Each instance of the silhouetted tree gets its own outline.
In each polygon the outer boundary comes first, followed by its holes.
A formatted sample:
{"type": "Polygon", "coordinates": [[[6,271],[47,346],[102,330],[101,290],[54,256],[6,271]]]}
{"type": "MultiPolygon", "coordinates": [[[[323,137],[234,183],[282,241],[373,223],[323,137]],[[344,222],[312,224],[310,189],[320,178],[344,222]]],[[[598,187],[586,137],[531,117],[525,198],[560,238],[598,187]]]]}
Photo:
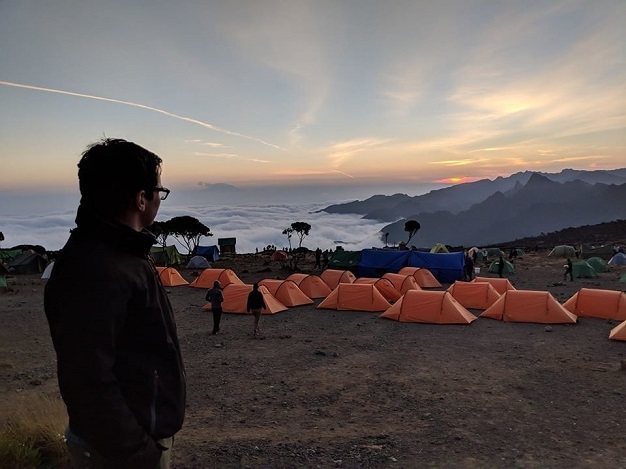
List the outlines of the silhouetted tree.
{"type": "Polygon", "coordinates": [[[291,238],[295,232],[299,239],[299,243],[298,248],[301,248],[303,240],[309,233],[311,229],[311,225],[305,222],[295,222],[291,223],[290,227],[283,230],[282,234],[287,236],[289,243],[289,247],[293,254],[290,258],[289,263],[290,269],[297,270],[299,261],[307,255],[299,249],[291,250],[291,238]]]}
{"type": "Polygon", "coordinates": [[[417,232],[421,227],[420,223],[415,220],[407,220],[405,223],[404,227],[404,231],[408,232],[409,236],[406,245],[408,246],[412,238],[417,232]]]}
{"type": "Polygon", "coordinates": [[[308,236],[311,229],[311,225],[305,222],[296,222],[291,224],[291,227],[294,232],[298,235],[299,239],[299,248],[300,246],[301,248],[304,237],[308,236]]]}
{"type": "Polygon", "coordinates": [[[289,227],[291,228],[287,228],[282,231],[282,234],[287,236],[288,241],[289,245],[289,250],[291,251],[292,246],[291,245],[291,240],[293,233],[293,228],[289,227]]]}
{"type": "Polygon", "coordinates": [[[190,255],[202,236],[213,236],[208,227],[195,218],[190,216],[179,216],[171,219],[166,222],[169,229],[170,234],[176,238],[179,243],[188,249],[188,254],[190,255]]]}
{"type": "Polygon", "coordinates": [[[170,225],[169,221],[160,222],[156,221],[147,229],[150,231],[156,236],[158,244],[164,248],[166,247],[167,239],[171,233],[170,225]]]}

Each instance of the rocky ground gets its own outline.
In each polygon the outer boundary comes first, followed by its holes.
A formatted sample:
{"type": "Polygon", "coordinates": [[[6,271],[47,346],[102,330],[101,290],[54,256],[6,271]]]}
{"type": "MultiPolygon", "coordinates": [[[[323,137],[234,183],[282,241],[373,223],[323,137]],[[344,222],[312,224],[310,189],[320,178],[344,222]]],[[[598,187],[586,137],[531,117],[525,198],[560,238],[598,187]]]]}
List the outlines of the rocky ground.
{"type": "MultiPolygon", "coordinates": [[[[310,305],[261,318],[263,339],[252,338],[252,316],[224,314],[221,335],[211,336],[212,315],[203,310],[205,290],[184,287],[167,288],[176,313],[188,378],[188,403],[186,423],[177,440],[173,463],[175,468],[311,468],[510,467],[553,468],[626,466],[626,430],[622,411],[626,406],[626,343],[607,340],[614,321],[582,318],[574,325],[512,324],[481,318],[466,327],[399,323],[378,318],[377,313],[321,311],[310,305]]],[[[0,294],[0,415],[6,415],[19,399],[34,392],[58,397],[54,355],[42,307],[44,281],[34,274],[9,278],[10,290],[0,294]]],[[[582,287],[623,290],[619,277],[626,269],[613,269],[597,278],[563,282],[563,259],[550,259],[542,251],[518,259],[510,281],[519,289],[547,290],[563,302],[582,287]]],[[[246,284],[264,278],[284,278],[290,273],[261,255],[242,255],[221,259],[213,267],[232,268],[246,284]]],[[[179,269],[184,278],[191,280],[197,272],[179,269]]],[[[309,272],[313,264],[310,259],[301,267],[309,272]]]]}

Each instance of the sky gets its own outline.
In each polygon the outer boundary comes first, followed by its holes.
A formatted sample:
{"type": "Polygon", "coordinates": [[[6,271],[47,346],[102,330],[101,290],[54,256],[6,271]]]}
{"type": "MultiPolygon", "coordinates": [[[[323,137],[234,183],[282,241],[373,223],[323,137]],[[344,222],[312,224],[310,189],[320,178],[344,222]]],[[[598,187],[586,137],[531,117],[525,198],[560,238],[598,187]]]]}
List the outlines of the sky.
{"type": "Polygon", "coordinates": [[[198,190],[217,183],[243,187],[371,188],[388,187],[388,192],[495,177],[523,170],[612,169],[623,166],[626,141],[626,3],[622,0],[442,0],[246,1],[62,0],[1,0],[0,5],[0,191],[76,192],[76,164],[86,145],[104,136],[130,139],[164,158],[163,182],[173,190],[198,190]]]}

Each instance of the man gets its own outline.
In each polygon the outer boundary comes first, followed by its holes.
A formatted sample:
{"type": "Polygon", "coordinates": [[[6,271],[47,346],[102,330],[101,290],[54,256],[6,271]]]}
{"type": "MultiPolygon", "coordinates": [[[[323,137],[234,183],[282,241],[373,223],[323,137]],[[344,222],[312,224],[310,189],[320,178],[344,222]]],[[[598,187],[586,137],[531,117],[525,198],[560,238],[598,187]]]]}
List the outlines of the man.
{"type": "Polygon", "coordinates": [[[73,468],[146,468],[169,467],[173,437],[181,428],[184,418],[186,386],[184,370],[172,308],[148,253],[156,238],[145,229],[154,221],[161,202],[170,192],[161,185],[161,158],[136,144],[118,139],[106,139],[88,147],[81,157],[78,174],[81,199],[76,218],[76,226],[59,255],[45,289],[44,305],[57,358],[57,371],[60,390],[68,411],[69,421],[66,436],[73,468]]]}
{"type": "Polygon", "coordinates": [[[568,280],[567,279],[568,274],[570,278],[570,281],[573,281],[573,265],[570,258],[568,258],[566,263],[565,265],[564,280],[568,280]]]}
{"type": "Polygon", "coordinates": [[[222,304],[224,300],[223,292],[221,286],[220,282],[215,280],[212,288],[208,290],[205,299],[211,303],[211,309],[213,316],[213,326],[212,335],[218,334],[220,330],[220,324],[222,313],[222,304]]]}
{"type": "Polygon", "coordinates": [[[253,290],[249,294],[247,300],[247,312],[254,314],[254,328],[253,337],[259,337],[260,333],[259,323],[262,309],[268,309],[264,301],[263,294],[259,290],[259,284],[254,282],[253,286],[253,290]]]}

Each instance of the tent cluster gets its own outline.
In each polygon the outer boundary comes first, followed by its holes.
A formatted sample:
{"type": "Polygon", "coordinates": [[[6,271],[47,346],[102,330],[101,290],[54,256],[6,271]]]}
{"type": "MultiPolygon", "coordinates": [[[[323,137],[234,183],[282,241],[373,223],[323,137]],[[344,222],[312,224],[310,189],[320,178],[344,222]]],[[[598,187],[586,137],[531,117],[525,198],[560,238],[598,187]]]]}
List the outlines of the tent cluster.
{"type": "MultiPolygon", "coordinates": [[[[313,304],[315,299],[322,299],[316,308],[343,311],[379,312],[381,318],[405,322],[443,324],[470,324],[479,317],[509,322],[524,322],[550,324],[575,324],[578,317],[590,317],[623,321],[610,332],[610,339],[626,341],[626,292],[583,288],[561,305],[548,291],[516,290],[508,278],[490,277],[476,277],[471,282],[455,281],[444,291],[426,290],[443,287],[438,279],[426,268],[403,266],[396,273],[386,272],[379,276],[357,277],[349,270],[327,269],[320,275],[297,273],[292,274],[286,279],[264,279],[258,283],[268,309],[262,314],[274,314],[297,306],[313,304]],[[468,310],[483,311],[477,316],[468,310]]],[[[224,290],[223,312],[245,314],[248,296],[253,285],[245,284],[232,269],[205,268],[191,283],[187,282],[175,268],[158,266],[156,269],[163,285],[173,287],[187,285],[193,288],[211,289],[217,280],[224,290]]],[[[605,266],[603,259],[592,257],[583,262],[601,271],[605,266]]],[[[367,256],[377,257],[378,253],[373,249],[367,256]]],[[[203,307],[210,310],[210,303],[203,307]]]]}

